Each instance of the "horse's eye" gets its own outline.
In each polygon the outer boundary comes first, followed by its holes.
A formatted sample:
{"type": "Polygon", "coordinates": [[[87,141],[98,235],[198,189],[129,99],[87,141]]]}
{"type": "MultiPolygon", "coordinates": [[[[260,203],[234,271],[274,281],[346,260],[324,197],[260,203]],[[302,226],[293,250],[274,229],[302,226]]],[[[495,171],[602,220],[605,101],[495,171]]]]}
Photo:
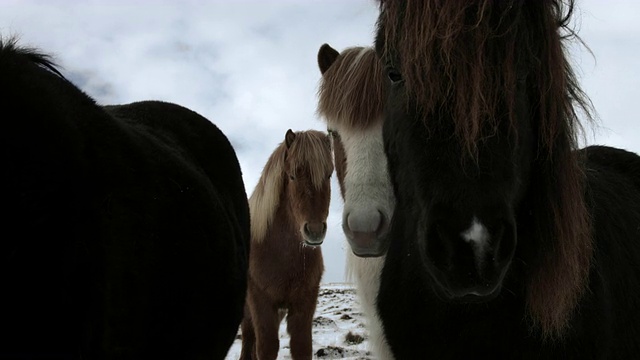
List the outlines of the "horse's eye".
{"type": "Polygon", "coordinates": [[[387,67],[386,71],[389,79],[393,84],[397,83],[403,80],[402,75],[396,68],[392,67],[387,67]]]}
{"type": "Polygon", "coordinates": [[[294,179],[295,181],[295,176],[291,175],[289,175],[289,179],[293,181],[294,179]]]}

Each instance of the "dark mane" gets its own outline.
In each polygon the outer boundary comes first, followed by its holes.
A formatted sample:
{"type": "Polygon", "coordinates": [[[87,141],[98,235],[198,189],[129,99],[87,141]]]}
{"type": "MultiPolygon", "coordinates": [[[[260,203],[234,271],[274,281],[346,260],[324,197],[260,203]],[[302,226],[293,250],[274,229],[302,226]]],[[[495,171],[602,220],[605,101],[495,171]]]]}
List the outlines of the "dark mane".
{"type": "MultiPolygon", "coordinates": [[[[515,132],[516,84],[525,81],[530,98],[540,100],[531,104],[537,141],[531,196],[534,203],[532,213],[541,219],[535,219],[537,236],[545,253],[536,264],[530,264],[527,305],[532,320],[547,336],[562,333],[580,297],[586,290],[592,254],[590,221],[583,196],[584,174],[577,153],[578,137],[582,130],[577,111],[582,109],[587,119],[591,119],[590,102],[579,86],[564,51],[564,42],[578,37],[568,26],[574,6],[573,1],[483,0],[380,0],[381,15],[378,20],[379,36],[376,40],[378,49],[389,62],[396,54],[402,54],[400,63],[390,64],[399,70],[410,98],[414,98],[416,103],[406,103],[410,107],[416,106],[425,114],[448,112],[455,123],[455,133],[462,145],[472,157],[476,155],[479,142],[493,134],[499,121],[506,117],[515,132]]],[[[439,125],[429,123],[438,116],[427,116],[422,119],[427,127],[439,125]]]]}
{"type": "Polygon", "coordinates": [[[374,49],[369,47],[351,47],[343,50],[323,76],[318,90],[318,113],[328,119],[343,122],[350,127],[365,128],[382,115],[386,98],[385,83],[381,64],[374,49]]]}
{"type": "Polygon", "coordinates": [[[428,112],[445,99],[455,100],[454,119],[458,119],[455,129],[469,151],[474,150],[474,144],[494,126],[483,123],[497,120],[493,115],[506,103],[511,119],[515,105],[514,90],[516,82],[526,76],[539,86],[535,89],[539,94],[539,120],[545,147],[550,153],[557,137],[565,136],[573,141],[580,127],[573,104],[577,105],[589,116],[591,107],[586,96],[579,87],[574,74],[564,54],[563,41],[578,37],[568,25],[573,11],[573,2],[554,1],[551,7],[544,4],[552,0],[531,1],[511,0],[452,0],[418,1],[381,0],[381,13],[378,23],[384,37],[385,54],[396,52],[403,54],[402,63],[394,65],[401,71],[409,92],[417,97],[417,105],[428,112]],[[528,74],[523,73],[524,68],[534,68],[528,74]]]}
{"type": "Polygon", "coordinates": [[[19,38],[14,37],[4,40],[0,37],[0,57],[11,56],[20,56],[63,79],[67,80],[60,71],[57,64],[53,60],[52,56],[41,52],[37,49],[18,45],[19,38]]]}

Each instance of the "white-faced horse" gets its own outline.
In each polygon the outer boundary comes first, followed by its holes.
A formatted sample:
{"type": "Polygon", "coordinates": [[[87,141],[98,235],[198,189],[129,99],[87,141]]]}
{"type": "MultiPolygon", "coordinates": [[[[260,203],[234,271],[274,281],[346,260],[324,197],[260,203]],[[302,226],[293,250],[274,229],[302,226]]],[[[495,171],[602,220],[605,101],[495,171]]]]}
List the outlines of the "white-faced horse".
{"type": "Polygon", "coordinates": [[[386,238],[394,207],[394,196],[388,173],[382,138],[383,102],[386,95],[383,70],[372,47],[349,47],[340,53],[326,43],[319,48],[318,62],[322,77],[319,89],[318,112],[326,122],[333,142],[335,164],[342,197],[344,201],[343,220],[343,229],[350,247],[347,253],[347,269],[349,277],[355,281],[360,302],[367,319],[371,350],[379,359],[393,359],[387,344],[377,312],[375,303],[378,292],[381,271],[385,260],[386,238]]]}

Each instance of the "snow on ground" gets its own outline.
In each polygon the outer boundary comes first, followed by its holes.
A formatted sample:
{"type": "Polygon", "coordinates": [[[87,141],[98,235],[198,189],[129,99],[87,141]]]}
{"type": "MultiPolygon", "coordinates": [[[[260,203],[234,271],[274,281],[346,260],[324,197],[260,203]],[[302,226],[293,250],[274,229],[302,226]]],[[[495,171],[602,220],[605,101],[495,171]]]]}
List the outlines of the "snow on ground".
{"type": "MultiPolygon", "coordinates": [[[[373,360],[374,358],[368,350],[367,333],[364,322],[364,316],[361,312],[355,290],[354,285],[349,283],[331,283],[321,285],[314,321],[313,332],[313,359],[340,359],[363,360],[373,360]]],[[[278,359],[287,360],[291,359],[289,351],[289,337],[286,330],[286,317],[280,325],[280,350],[278,354],[278,359]]],[[[225,360],[239,360],[241,345],[241,333],[239,333],[225,360]]]]}

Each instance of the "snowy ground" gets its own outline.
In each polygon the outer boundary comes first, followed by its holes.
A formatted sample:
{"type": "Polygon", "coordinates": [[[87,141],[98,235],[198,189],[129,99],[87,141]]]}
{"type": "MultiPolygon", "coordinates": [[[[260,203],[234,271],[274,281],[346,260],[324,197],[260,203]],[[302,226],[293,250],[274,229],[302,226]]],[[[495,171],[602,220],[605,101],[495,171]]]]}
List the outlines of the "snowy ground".
{"type": "MultiPolygon", "coordinates": [[[[340,284],[325,284],[321,285],[314,321],[313,334],[313,359],[340,359],[363,360],[373,360],[374,358],[367,349],[367,339],[368,335],[365,328],[364,317],[360,310],[355,290],[352,284],[338,283],[340,284]]],[[[280,350],[277,359],[291,359],[289,351],[289,339],[286,329],[286,322],[282,321],[280,328],[280,350]]],[[[237,360],[240,354],[241,344],[241,334],[239,333],[227,356],[226,360],[237,360]]]]}

